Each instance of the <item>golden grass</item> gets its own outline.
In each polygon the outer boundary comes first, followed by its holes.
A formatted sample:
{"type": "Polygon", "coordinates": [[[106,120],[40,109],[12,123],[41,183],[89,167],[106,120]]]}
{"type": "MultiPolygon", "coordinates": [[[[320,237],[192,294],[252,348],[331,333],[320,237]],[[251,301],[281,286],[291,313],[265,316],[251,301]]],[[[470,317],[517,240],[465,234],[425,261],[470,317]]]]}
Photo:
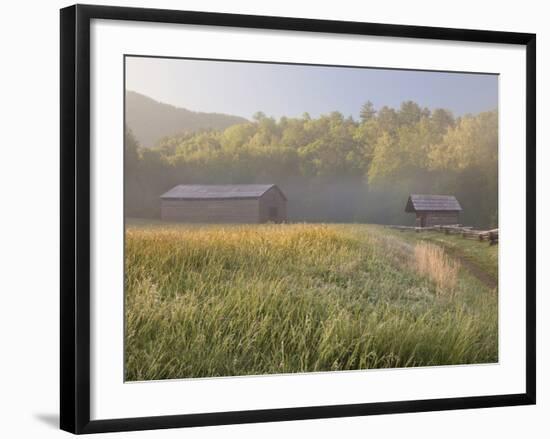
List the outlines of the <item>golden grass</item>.
{"type": "MultiPolygon", "coordinates": [[[[422,273],[416,270],[414,246],[375,228],[363,225],[284,224],[280,225],[156,226],[131,226],[126,230],[125,311],[125,376],[127,380],[141,380],[301,372],[493,362],[498,360],[497,299],[472,279],[457,272],[460,281],[440,281],[430,275],[432,264],[422,273]],[[442,288],[452,287],[461,294],[447,294],[442,288]]],[[[450,267],[452,262],[439,255],[450,267]]]]}
{"type": "Polygon", "coordinates": [[[461,265],[459,261],[453,259],[446,255],[443,248],[429,243],[422,242],[415,245],[414,251],[415,267],[419,273],[428,277],[437,285],[437,294],[454,294],[457,284],[461,265]]]}

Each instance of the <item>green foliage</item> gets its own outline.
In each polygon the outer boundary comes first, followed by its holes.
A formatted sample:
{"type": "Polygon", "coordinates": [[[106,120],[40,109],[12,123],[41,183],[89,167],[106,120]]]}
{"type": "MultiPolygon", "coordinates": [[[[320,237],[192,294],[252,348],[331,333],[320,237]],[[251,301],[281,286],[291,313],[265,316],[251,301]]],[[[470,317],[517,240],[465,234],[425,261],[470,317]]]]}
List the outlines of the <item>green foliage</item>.
{"type": "Polygon", "coordinates": [[[210,130],[165,137],[152,149],[136,149],[134,138],[127,139],[127,179],[133,180],[127,185],[127,211],[136,216],[158,217],[159,195],[174,185],[186,183],[276,183],[288,195],[290,220],[396,223],[413,222],[412,218],[402,212],[408,193],[435,193],[456,195],[464,208],[463,223],[485,227],[497,225],[498,197],[498,112],[493,111],[456,118],[448,110],[437,109],[432,112],[408,100],[397,109],[382,107],[377,112],[369,101],[361,108],[361,121],[357,122],[336,111],[313,119],[307,113],[297,118],[283,117],[278,121],[260,112],[255,114],[254,121],[233,125],[223,130],[210,130]]]}
{"type": "Polygon", "coordinates": [[[360,115],[362,122],[367,122],[372,119],[376,115],[376,111],[372,102],[371,101],[367,101],[361,108],[360,115]]]}
{"type": "MultiPolygon", "coordinates": [[[[304,224],[248,226],[148,226],[141,224],[127,228],[125,260],[126,312],[125,342],[126,380],[139,380],[221,376],[483,363],[498,362],[498,303],[496,294],[463,269],[451,295],[439,290],[434,280],[414,269],[414,246],[380,228],[362,225],[318,225],[304,224]]],[[[481,244],[465,240],[472,248],[481,244]]]]}

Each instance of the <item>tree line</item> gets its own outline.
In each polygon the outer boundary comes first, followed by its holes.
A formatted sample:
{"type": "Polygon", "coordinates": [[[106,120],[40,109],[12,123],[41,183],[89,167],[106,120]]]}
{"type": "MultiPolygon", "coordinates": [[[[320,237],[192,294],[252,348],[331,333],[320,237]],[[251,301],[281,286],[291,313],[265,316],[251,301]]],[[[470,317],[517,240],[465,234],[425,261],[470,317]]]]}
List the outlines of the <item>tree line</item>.
{"type": "Polygon", "coordinates": [[[152,148],[141,148],[132,133],[127,128],[125,139],[125,215],[159,218],[160,194],[177,184],[276,183],[288,197],[289,221],[363,222],[405,224],[414,222],[412,216],[403,212],[409,193],[446,194],[456,195],[463,207],[462,223],[485,227],[498,225],[498,114],[496,110],[458,117],[444,109],[430,110],[408,100],[397,109],[385,106],[377,110],[370,101],[361,108],[359,121],[335,111],[314,119],[307,113],[295,118],[283,117],[277,120],[260,112],[255,114],[252,121],[231,126],[224,130],[201,130],[163,138],[152,148]]]}

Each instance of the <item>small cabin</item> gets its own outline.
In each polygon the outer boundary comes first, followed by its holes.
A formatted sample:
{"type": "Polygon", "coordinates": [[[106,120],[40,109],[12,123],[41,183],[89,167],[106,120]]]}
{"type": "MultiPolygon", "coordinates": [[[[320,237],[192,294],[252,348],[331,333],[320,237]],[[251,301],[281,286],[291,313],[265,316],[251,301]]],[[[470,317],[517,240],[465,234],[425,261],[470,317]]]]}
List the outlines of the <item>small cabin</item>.
{"type": "Polygon", "coordinates": [[[456,197],[451,195],[431,195],[411,194],[408,199],[406,204],[405,211],[416,214],[416,227],[428,227],[438,225],[450,225],[459,224],[459,215],[462,209],[456,197]]]}
{"type": "Polygon", "coordinates": [[[275,184],[233,184],[231,185],[178,185],[161,195],[161,220],[194,223],[264,223],[269,222],[280,223],[287,220],[287,198],[275,184]]]}

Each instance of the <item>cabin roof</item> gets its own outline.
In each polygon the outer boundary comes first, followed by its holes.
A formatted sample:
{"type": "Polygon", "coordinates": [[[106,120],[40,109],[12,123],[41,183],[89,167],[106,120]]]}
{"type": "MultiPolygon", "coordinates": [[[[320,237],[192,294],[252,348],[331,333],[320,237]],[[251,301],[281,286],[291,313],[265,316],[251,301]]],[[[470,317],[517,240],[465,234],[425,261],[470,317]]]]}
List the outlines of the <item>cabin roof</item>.
{"type": "Polygon", "coordinates": [[[231,199],[256,198],[260,197],[272,188],[276,188],[286,200],[284,195],[276,185],[272,184],[228,184],[226,185],[178,185],[161,195],[161,199],[231,199]]]}
{"type": "Polygon", "coordinates": [[[408,199],[405,210],[406,212],[437,211],[463,211],[456,197],[451,195],[435,195],[415,194],[411,194],[408,199]]]}

